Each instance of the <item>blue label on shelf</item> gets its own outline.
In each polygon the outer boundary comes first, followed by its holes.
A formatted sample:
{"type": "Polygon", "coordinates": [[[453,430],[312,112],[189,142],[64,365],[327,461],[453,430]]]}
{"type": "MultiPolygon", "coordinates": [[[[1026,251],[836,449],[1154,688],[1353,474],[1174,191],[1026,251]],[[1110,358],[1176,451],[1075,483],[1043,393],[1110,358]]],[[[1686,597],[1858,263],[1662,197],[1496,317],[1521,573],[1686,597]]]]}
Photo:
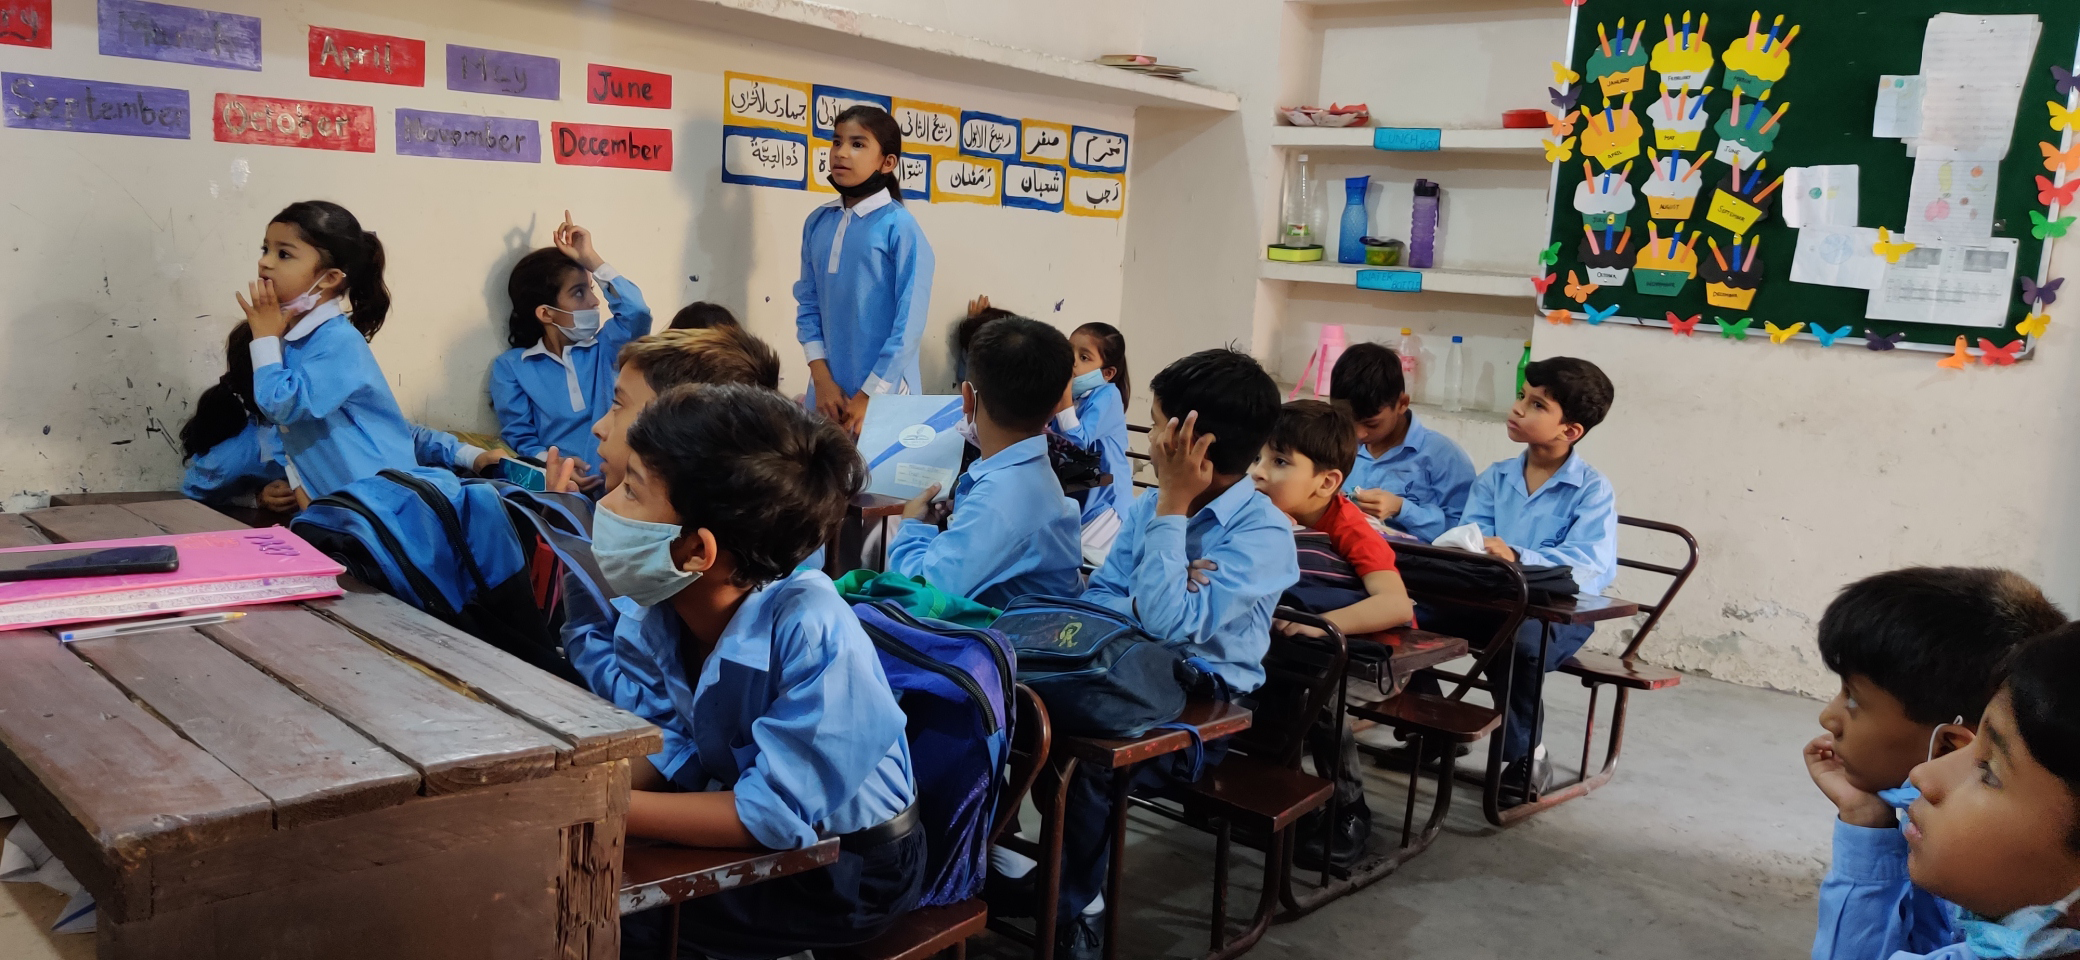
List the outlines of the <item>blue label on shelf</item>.
{"type": "Polygon", "coordinates": [[[1441,149],[1441,129],[1431,128],[1382,128],[1374,130],[1373,145],[1375,149],[1390,151],[1437,151],[1441,149]]]}
{"type": "Polygon", "coordinates": [[[1356,287],[1360,289],[1394,292],[1422,292],[1422,275],[1419,271],[1404,270],[1366,269],[1357,271],[1356,276],[1356,287]]]}

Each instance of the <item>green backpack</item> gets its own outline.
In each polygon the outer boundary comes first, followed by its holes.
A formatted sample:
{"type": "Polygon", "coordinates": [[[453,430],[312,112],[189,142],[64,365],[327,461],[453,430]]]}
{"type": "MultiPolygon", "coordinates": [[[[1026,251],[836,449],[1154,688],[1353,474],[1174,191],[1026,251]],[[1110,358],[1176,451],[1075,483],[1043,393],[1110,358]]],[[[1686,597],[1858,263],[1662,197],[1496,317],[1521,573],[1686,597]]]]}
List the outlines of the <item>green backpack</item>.
{"type": "Polygon", "coordinates": [[[838,591],[849,603],[867,603],[881,600],[892,601],[915,617],[944,621],[971,628],[988,628],[1000,614],[1000,610],[939,590],[919,578],[907,577],[897,573],[858,569],[846,574],[834,583],[838,591]]]}

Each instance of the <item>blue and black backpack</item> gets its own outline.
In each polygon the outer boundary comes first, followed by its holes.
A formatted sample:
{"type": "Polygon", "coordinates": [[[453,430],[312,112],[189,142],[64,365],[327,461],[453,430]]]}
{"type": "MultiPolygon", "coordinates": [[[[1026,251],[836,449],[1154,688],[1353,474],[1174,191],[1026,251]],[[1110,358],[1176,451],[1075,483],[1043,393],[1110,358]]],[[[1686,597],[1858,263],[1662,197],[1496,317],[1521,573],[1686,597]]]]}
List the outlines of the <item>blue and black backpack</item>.
{"type": "Polygon", "coordinates": [[[894,601],[856,602],[852,608],[877,649],[883,667],[908,720],[906,731],[927,844],[926,884],[918,906],[947,905],[978,896],[987,875],[989,834],[1000,796],[1014,717],[1016,654],[1001,633],[912,616],[894,601]]]}
{"type": "Polygon", "coordinates": [[[1197,673],[1183,646],[1153,639],[1130,617],[1099,605],[1075,599],[1028,596],[1013,600],[992,627],[1011,639],[1018,658],[1017,681],[1031,687],[1044,703],[1056,734],[1106,738],[1134,738],[1178,718],[1186,703],[1186,681],[1197,673]]]}

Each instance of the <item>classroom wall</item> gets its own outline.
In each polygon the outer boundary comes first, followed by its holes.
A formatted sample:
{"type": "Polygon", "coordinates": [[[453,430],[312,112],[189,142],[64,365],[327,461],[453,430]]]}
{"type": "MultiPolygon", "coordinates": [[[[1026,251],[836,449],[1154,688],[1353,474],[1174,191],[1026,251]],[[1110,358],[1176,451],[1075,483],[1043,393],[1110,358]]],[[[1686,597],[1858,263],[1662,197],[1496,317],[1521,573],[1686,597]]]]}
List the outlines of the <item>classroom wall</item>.
{"type": "MultiPolygon", "coordinates": [[[[596,232],[601,253],[642,286],[662,325],[676,307],[698,298],[724,303],[780,349],[788,390],[808,382],[792,326],[801,221],[830,195],[719,183],[721,72],[733,70],[1133,132],[1131,109],[921,80],[906,73],[572,3],[522,0],[369,1],[344,9],[266,0],[209,0],[208,7],[263,18],[264,70],[256,73],[98,55],[93,0],[56,0],[53,50],[0,46],[0,70],[189,89],[194,139],[183,141],[0,128],[0,152],[11,191],[0,221],[0,369],[0,508],[29,509],[55,491],[168,489],[181,472],[173,440],[196,394],[221,374],[223,336],[241,316],[232,298],[252,277],[264,223],[287,202],[314,197],[343,202],[387,243],[395,311],[373,346],[407,415],[450,430],[494,428],[485,394],[489,364],[504,344],[505,272],[524,251],[545,244],[566,209],[596,232]],[[395,156],[392,111],[398,107],[469,113],[554,120],[672,128],[676,166],[669,173],[395,156]],[[376,106],[377,150],[371,156],[213,142],[208,114],[217,91],[376,106]],[[424,89],[309,77],[305,32],[309,23],[426,40],[431,59],[424,89]],[[440,55],[448,42],[562,58],[562,100],[552,102],[447,91],[440,55]],[[591,61],[672,73],[676,88],[671,111],[585,104],[581,83],[591,61]]],[[[950,377],[944,334],[977,292],[1068,328],[1088,320],[1118,321],[1123,243],[1137,205],[1130,194],[1126,219],[1106,220],[961,204],[912,204],[938,257],[931,323],[921,352],[928,386],[950,377]]],[[[1036,31],[1086,44],[1132,21],[1091,2],[1072,5],[1093,27],[1036,31]]],[[[924,15],[964,5],[913,4],[890,15],[924,15]]],[[[997,36],[1009,38],[1014,5],[998,5],[997,36]]],[[[962,24],[988,20],[967,10],[962,24]]]]}

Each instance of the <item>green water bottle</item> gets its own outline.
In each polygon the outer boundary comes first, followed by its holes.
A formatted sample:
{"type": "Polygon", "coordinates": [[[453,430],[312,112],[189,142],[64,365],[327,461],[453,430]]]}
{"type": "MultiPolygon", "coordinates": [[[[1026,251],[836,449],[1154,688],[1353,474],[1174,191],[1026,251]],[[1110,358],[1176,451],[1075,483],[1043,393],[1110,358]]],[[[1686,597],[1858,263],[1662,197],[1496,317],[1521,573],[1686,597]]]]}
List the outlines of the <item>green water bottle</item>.
{"type": "Polygon", "coordinates": [[[1516,396],[1522,397],[1526,384],[1526,372],[1531,360],[1531,342],[1525,341],[1523,351],[1516,369],[1516,396]]]}

